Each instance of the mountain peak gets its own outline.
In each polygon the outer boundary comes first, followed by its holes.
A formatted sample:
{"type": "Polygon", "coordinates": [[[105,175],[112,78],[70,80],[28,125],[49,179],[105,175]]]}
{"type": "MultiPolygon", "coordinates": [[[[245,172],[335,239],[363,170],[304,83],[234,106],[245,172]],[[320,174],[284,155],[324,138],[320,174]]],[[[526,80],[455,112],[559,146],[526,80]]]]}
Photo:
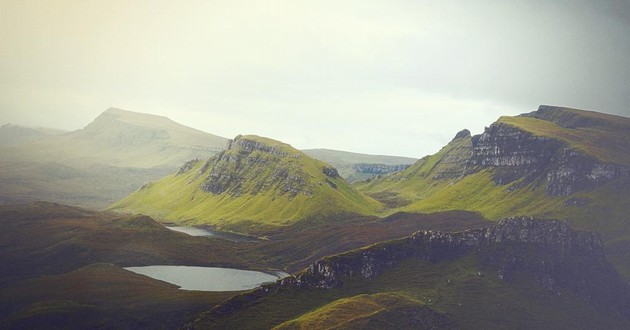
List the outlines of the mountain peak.
{"type": "Polygon", "coordinates": [[[274,140],[253,135],[239,135],[228,142],[228,150],[221,152],[207,160],[188,163],[174,175],[147,186],[114,205],[112,209],[158,215],[168,220],[179,221],[186,218],[193,222],[210,224],[232,230],[252,232],[289,224],[309,218],[341,213],[371,214],[380,206],[377,202],[359,193],[340,177],[336,169],[297,150],[287,144],[274,140]],[[165,194],[179,197],[166,201],[161,197],[165,194]],[[149,205],[147,198],[155,202],[149,205]]]}

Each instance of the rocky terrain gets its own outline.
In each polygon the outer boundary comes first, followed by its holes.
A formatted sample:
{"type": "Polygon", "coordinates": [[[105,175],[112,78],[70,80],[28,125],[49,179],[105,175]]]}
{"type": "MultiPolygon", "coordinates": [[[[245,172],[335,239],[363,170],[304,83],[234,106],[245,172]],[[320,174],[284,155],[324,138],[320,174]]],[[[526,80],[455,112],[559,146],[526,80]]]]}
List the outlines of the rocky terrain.
{"type": "MultiPolygon", "coordinates": [[[[246,294],[237,296],[214,308],[192,324],[190,328],[204,328],[240,312],[258,304],[264,304],[276,295],[280,296],[296,291],[316,295],[315,290],[338,292],[351,291],[358,279],[375,282],[404,263],[415,262],[430,265],[439,265],[456,262],[470,256],[477,260],[476,276],[488,278],[508,286],[516,285],[525,279],[532,280],[539,289],[553,296],[572,295],[595,309],[602,309],[623,319],[622,324],[630,325],[630,290],[627,284],[606,260],[602,244],[596,234],[571,229],[565,221],[542,220],[526,217],[516,217],[502,220],[495,225],[485,228],[469,230],[457,233],[446,233],[435,231],[420,231],[409,237],[398,240],[380,243],[360,249],[324,258],[314,263],[298,274],[246,294]]],[[[493,295],[497,292],[485,292],[484,295],[493,295]]],[[[498,319],[502,316],[492,315],[498,319]]]]}

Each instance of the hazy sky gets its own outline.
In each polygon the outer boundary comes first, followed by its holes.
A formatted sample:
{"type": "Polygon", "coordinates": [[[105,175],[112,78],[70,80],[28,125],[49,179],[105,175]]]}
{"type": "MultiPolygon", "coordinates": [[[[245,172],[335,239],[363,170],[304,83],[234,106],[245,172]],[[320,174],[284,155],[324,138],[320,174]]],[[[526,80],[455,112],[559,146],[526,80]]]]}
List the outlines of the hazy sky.
{"type": "Polygon", "coordinates": [[[359,0],[273,1],[41,0],[0,0],[0,122],[72,130],[82,128],[108,107],[164,115],[183,124],[229,138],[241,133],[268,136],[302,148],[322,147],[360,152],[420,157],[435,152],[464,127],[477,134],[502,115],[512,115],[535,110],[539,104],[562,105],[630,116],[630,1],[543,0],[517,1],[431,1],[359,0]]]}

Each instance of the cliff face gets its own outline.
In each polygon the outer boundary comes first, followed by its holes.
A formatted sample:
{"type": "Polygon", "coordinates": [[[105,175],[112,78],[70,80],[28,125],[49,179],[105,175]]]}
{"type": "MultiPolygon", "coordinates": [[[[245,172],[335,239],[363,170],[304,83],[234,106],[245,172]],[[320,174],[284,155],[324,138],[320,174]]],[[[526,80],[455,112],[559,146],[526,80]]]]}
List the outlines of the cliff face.
{"type": "MultiPolygon", "coordinates": [[[[239,196],[243,194],[255,195],[262,191],[269,190],[276,190],[283,194],[287,194],[293,197],[299,194],[312,195],[312,187],[307,184],[307,174],[290,159],[300,159],[300,154],[287,151],[278,146],[270,145],[262,141],[237,136],[234,140],[230,140],[227,151],[221,153],[216,157],[209,159],[205,167],[213,167],[207,179],[200,187],[201,190],[217,195],[226,192],[232,196],[239,196]],[[250,184],[255,180],[255,184],[250,184]]],[[[323,168],[323,172],[333,175],[336,170],[323,168]]]]}
{"type": "MultiPolygon", "coordinates": [[[[622,165],[603,161],[585,151],[578,149],[569,142],[559,138],[535,134],[515,125],[500,121],[486,128],[483,134],[472,137],[472,153],[468,163],[468,173],[485,168],[495,169],[493,176],[496,185],[505,185],[524,178],[518,185],[511,186],[507,190],[514,190],[539,178],[545,180],[547,196],[567,196],[577,191],[596,188],[613,180],[629,177],[630,169],[622,165]]],[[[602,125],[603,120],[584,117],[571,112],[561,112],[554,107],[541,106],[541,110],[522,117],[539,118],[553,122],[566,129],[562,134],[578,134],[571,131],[582,127],[591,127],[595,125],[602,125]]],[[[599,141],[590,141],[592,145],[599,141]]]]}
{"type": "Polygon", "coordinates": [[[500,280],[508,281],[521,273],[533,278],[546,289],[560,294],[562,290],[570,291],[589,303],[599,306],[615,306],[620,312],[630,316],[630,292],[626,284],[606,260],[604,255],[602,243],[597,236],[589,232],[577,231],[570,228],[566,222],[534,219],[529,217],[506,218],[494,226],[451,234],[434,231],[423,231],[401,240],[385,243],[320,260],[295,277],[284,279],[280,285],[317,288],[328,288],[343,287],[344,278],[358,276],[371,280],[405,259],[410,258],[426,260],[433,263],[458,258],[471,253],[475,253],[487,269],[491,269],[496,272],[485,276],[497,276],[500,280]]]}
{"type": "MultiPolygon", "coordinates": [[[[356,283],[353,278],[361,278],[371,281],[404,261],[417,260],[433,263],[457,262],[458,258],[472,256],[478,260],[479,269],[474,269],[480,278],[491,276],[507,285],[522,283],[523,278],[533,279],[542,288],[555,295],[572,294],[590,305],[630,318],[630,289],[604,257],[602,244],[596,235],[589,232],[572,230],[564,221],[540,220],[529,217],[506,218],[491,227],[455,233],[446,233],[435,231],[420,231],[409,237],[382,243],[321,259],[296,275],[233,298],[207,312],[207,317],[224,317],[249,306],[254,306],[267,296],[282,292],[294,292],[304,290],[316,295],[314,289],[325,290],[329,289],[344,290],[346,281],[356,283]]],[[[191,326],[201,326],[204,318],[191,326]]]]}

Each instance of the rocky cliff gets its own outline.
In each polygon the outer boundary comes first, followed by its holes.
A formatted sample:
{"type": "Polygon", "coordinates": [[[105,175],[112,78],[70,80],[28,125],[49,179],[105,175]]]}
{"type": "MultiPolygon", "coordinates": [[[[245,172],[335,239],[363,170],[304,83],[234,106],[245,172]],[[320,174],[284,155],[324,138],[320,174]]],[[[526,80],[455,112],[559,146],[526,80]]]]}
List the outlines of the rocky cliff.
{"type": "MultiPolygon", "coordinates": [[[[469,173],[485,168],[494,168],[493,178],[496,185],[506,185],[522,179],[519,183],[508,188],[512,190],[519,188],[538,179],[544,180],[546,185],[546,193],[550,196],[567,196],[577,191],[595,188],[617,179],[629,177],[630,169],[624,164],[617,164],[601,160],[587,150],[580,150],[569,140],[555,137],[551,134],[545,135],[536,134],[522,127],[518,120],[504,120],[497,122],[485,129],[485,133],[472,137],[472,152],[467,164],[469,173]]],[[[569,130],[575,130],[586,125],[595,125],[603,121],[599,119],[590,119],[577,114],[569,113],[564,115],[557,115],[553,120],[569,130]]],[[[560,111],[553,107],[541,106],[540,110],[522,117],[527,118],[549,118],[554,111],[560,111]]]]}
{"type": "Polygon", "coordinates": [[[344,282],[356,276],[369,280],[375,279],[384,272],[394,267],[404,260],[415,259],[435,263],[453,260],[469,255],[475,255],[483,266],[478,272],[479,276],[494,276],[498,279],[509,283],[515,278],[524,276],[533,279],[544,289],[559,295],[569,292],[591,305],[614,310],[630,318],[630,291],[627,285],[606,260],[600,239],[594,233],[572,230],[565,221],[540,220],[529,217],[506,218],[491,227],[455,233],[446,233],[435,231],[422,231],[403,239],[381,243],[361,249],[321,259],[296,275],[280,280],[276,284],[264,286],[252,292],[234,298],[214,308],[210,313],[219,316],[228,314],[282,288],[317,289],[344,288],[344,282]]]}

